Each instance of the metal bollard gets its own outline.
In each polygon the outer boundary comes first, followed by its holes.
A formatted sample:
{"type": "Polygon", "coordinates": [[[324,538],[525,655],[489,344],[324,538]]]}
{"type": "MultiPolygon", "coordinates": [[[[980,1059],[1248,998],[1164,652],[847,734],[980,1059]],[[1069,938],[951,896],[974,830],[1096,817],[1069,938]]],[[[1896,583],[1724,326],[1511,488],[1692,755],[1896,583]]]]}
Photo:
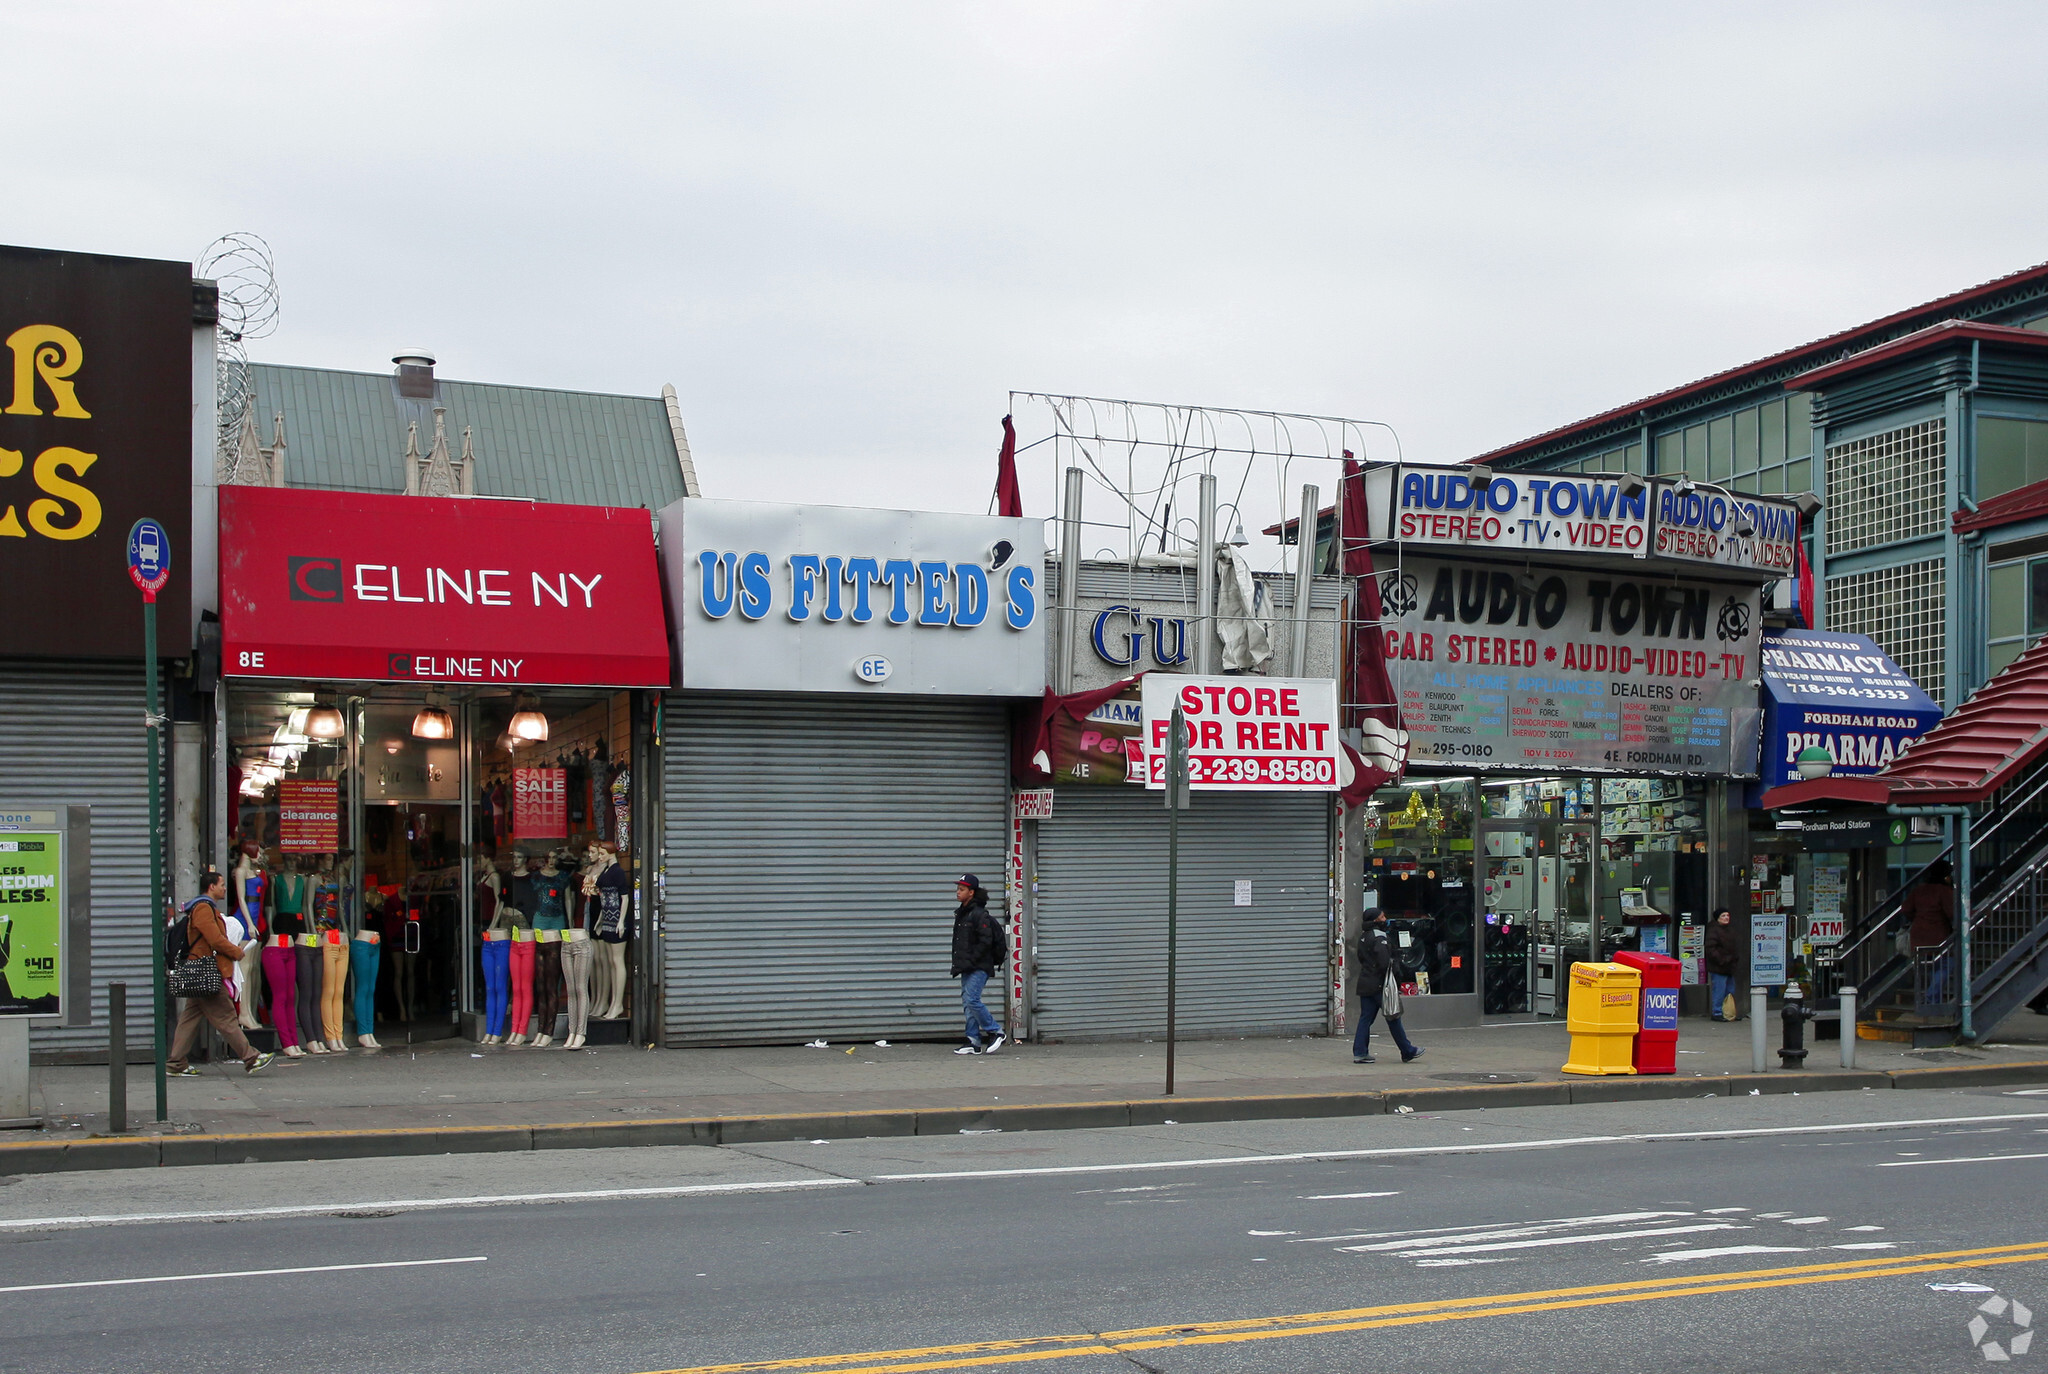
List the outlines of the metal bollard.
{"type": "Polygon", "coordinates": [[[1840,989],[1840,1064],[1843,1069],[1854,1069],[1857,1039],[1857,1014],[1856,1010],[1857,990],[1854,986],[1845,986],[1840,989]]]}
{"type": "Polygon", "coordinates": [[[109,1126],[112,1133],[126,1132],[126,1098],[127,1076],[126,1043],[127,1027],[126,984],[117,982],[108,984],[109,1005],[109,1126]]]}
{"type": "Polygon", "coordinates": [[[1768,1051],[1765,1028],[1768,992],[1767,988],[1761,985],[1753,985],[1750,990],[1750,1012],[1752,1047],[1752,1072],[1761,1073],[1766,1072],[1768,1051]]]}

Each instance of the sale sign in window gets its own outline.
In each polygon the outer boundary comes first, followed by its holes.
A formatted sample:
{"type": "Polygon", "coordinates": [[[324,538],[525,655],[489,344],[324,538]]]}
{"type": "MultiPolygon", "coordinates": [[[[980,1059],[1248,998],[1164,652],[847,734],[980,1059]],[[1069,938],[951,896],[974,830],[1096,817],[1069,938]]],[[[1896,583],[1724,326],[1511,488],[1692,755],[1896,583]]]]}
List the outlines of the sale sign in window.
{"type": "Polygon", "coordinates": [[[514,767],[513,772],[513,834],[520,839],[567,838],[568,830],[566,769],[557,767],[514,767]]]}

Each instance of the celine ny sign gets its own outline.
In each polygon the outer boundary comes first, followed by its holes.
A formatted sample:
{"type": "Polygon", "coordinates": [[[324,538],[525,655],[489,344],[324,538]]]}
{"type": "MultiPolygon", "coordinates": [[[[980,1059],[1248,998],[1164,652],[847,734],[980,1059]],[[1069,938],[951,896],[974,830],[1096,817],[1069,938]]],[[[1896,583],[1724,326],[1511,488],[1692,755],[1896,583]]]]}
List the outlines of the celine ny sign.
{"type": "Polygon", "coordinates": [[[667,686],[670,672],[651,522],[645,510],[233,486],[220,488],[222,671],[231,676],[360,681],[473,682],[506,685],[667,686]]]}
{"type": "Polygon", "coordinates": [[[685,689],[1034,696],[1043,690],[1045,649],[1040,578],[1044,554],[1041,520],[692,498],[662,511],[663,562],[685,689]]]}
{"type": "MultiPolygon", "coordinates": [[[[193,291],[190,264],[0,247],[0,587],[6,588],[0,620],[0,657],[141,657],[142,635],[123,555],[130,528],[145,515],[159,519],[172,549],[191,548],[193,291]]],[[[182,658],[190,649],[190,581],[176,575],[160,591],[160,654],[182,658]]]]}
{"type": "Polygon", "coordinates": [[[1236,676],[1200,677],[1154,673],[1142,678],[1143,748],[1147,787],[1164,790],[1171,714],[1176,703],[1182,708],[1187,736],[1190,786],[1196,790],[1265,791],[1337,790],[1340,776],[1336,686],[1331,679],[1286,679],[1236,676]]]}

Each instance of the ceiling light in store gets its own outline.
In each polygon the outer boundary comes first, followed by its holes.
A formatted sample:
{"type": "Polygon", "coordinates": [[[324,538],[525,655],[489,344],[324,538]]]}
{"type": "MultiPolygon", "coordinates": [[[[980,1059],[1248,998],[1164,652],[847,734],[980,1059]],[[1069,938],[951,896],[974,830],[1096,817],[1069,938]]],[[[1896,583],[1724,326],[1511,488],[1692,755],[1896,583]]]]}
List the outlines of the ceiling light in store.
{"type": "Polygon", "coordinates": [[[395,755],[404,747],[403,741],[394,738],[385,740],[383,746],[388,754],[395,755]]]}
{"type": "Polygon", "coordinates": [[[520,696],[518,708],[508,724],[508,733],[514,741],[521,743],[546,741],[549,737],[549,724],[547,718],[539,709],[537,700],[529,694],[520,696]]]}
{"type": "Polygon", "coordinates": [[[306,726],[311,707],[297,707],[290,712],[287,722],[279,736],[280,742],[298,742],[306,739],[306,726]],[[287,740],[287,736],[296,738],[287,740]]]}
{"type": "Polygon", "coordinates": [[[302,732],[313,740],[330,741],[341,739],[346,734],[346,724],[341,711],[330,701],[317,701],[308,711],[302,732]]]}
{"type": "Polygon", "coordinates": [[[446,709],[446,699],[443,694],[431,691],[427,694],[425,704],[412,721],[411,733],[414,738],[434,740],[449,740],[454,738],[454,724],[451,713],[446,709]]]}

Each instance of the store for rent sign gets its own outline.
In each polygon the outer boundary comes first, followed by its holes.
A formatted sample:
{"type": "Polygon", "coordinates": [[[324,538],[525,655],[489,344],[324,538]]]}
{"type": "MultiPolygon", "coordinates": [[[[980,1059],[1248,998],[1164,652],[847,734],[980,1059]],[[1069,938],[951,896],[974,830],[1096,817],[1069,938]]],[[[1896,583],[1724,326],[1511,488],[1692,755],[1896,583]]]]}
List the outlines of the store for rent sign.
{"type": "Polygon", "coordinates": [[[651,523],[645,510],[231,486],[220,488],[223,671],[231,676],[533,685],[667,686],[671,675],[651,523]]]}
{"type": "Polygon", "coordinates": [[[1143,740],[1147,787],[1164,789],[1171,717],[1177,704],[1183,713],[1191,787],[1198,790],[1264,791],[1337,790],[1340,776],[1336,685],[1332,680],[1214,677],[1150,674],[1142,680],[1143,740]]]}
{"type": "MultiPolygon", "coordinates": [[[[141,626],[123,554],[128,532],[139,518],[156,517],[173,548],[188,549],[191,524],[193,291],[190,264],[0,247],[0,599],[0,657],[140,657],[141,626]]],[[[159,596],[159,652],[182,657],[190,648],[189,582],[173,577],[159,596]]]]}

